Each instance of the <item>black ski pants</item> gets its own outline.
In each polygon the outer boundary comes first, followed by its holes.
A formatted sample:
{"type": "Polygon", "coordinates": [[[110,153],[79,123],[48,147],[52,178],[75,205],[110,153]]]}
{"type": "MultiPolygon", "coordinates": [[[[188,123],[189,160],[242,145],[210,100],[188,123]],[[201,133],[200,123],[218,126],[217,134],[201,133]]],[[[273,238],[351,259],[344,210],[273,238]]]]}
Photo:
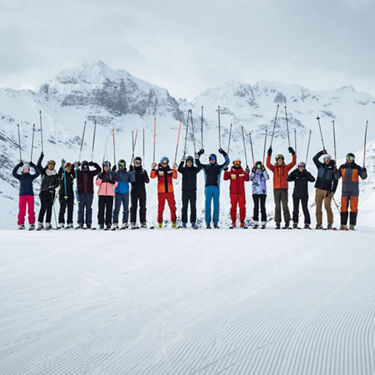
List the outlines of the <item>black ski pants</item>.
{"type": "Polygon", "coordinates": [[[196,191],[194,190],[183,190],[182,193],[182,222],[187,223],[188,217],[188,206],[190,202],[190,223],[195,223],[196,221],[196,191]]]}
{"type": "Polygon", "coordinates": [[[112,216],[113,200],[113,196],[99,196],[99,201],[98,220],[98,224],[100,225],[104,225],[110,226],[112,222],[112,216]]]}
{"type": "Polygon", "coordinates": [[[130,208],[131,215],[130,222],[135,223],[136,223],[137,217],[137,213],[138,205],[139,203],[139,211],[140,223],[145,223],[146,221],[146,191],[142,191],[132,190],[131,193],[131,210],[130,208]]]}

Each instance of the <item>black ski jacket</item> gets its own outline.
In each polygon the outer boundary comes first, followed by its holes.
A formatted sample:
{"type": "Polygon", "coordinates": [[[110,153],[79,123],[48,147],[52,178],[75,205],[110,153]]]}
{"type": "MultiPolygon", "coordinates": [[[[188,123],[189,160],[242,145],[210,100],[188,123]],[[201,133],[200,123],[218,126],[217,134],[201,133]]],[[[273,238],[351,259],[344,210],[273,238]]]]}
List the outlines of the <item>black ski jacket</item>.
{"type": "Polygon", "coordinates": [[[55,169],[53,170],[49,170],[47,165],[44,169],[42,166],[42,162],[43,158],[42,155],[41,155],[38,161],[37,166],[39,169],[41,173],[41,179],[40,192],[44,192],[46,191],[50,193],[55,193],[55,189],[59,186],[59,181],[57,173],[55,169]]]}
{"type": "Polygon", "coordinates": [[[75,174],[74,165],[73,165],[70,172],[69,173],[65,172],[65,179],[64,176],[64,170],[61,166],[58,172],[59,186],[59,194],[60,198],[64,198],[65,196],[70,197],[74,197],[74,184],[75,174]]]}
{"type": "Polygon", "coordinates": [[[287,178],[288,182],[295,182],[293,194],[294,197],[307,197],[308,195],[308,182],[314,182],[315,178],[306,170],[302,172],[300,172],[298,168],[291,172],[287,178]]]}
{"type": "Polygon", "coordinates": [[[132,192],[136,191],[139,193],[146,193],[145,183],[146,184],[150,182],[149,177],[146,170],[141,166],[137,167],[130,166],[130,170],[132,171],[133,170],[135,174],[135,181],[131,182],[132,192]]]}
{"type": "Polygon", "coordinates": [[[222,171],[225,167],[229,165],[230,161],[228,156],[226,152],[223,155],[225,159],[224,163],[220,165],[216,163],[212,165],[211,163],[207,164],[201,164],[199,159],[196,159],[196,163],[198,167],[199,168],[203,169],[205,173],[205,186],[219,186],[220,184],[220,179],[222,171]]]}
{"type": "Polygon", "coordinates": [[[200,171],[202,168],[201,166],[197,167],[193,165],[190,167],[184,166],[184,162],[182,160],[178,168],[178,172],[182,174],[182,190],[185,191],[196,191],[197,189],[197,175],[200,171]]]}

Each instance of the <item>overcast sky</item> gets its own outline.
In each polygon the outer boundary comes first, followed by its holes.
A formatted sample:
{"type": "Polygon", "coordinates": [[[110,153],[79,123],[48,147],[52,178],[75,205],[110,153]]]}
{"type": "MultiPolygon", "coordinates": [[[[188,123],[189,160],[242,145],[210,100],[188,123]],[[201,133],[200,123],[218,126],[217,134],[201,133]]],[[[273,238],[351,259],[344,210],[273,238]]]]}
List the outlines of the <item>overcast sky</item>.
{"type": "Polygon", "coordinates": [[[238,80],[254,83],[260,80],[273,80],[288,83],[299,83],[313,89],[330,89],[352,84],[360,91],[366,91],[375,96],[375,0],[250,0],[246,1],[164,0],[147,1],[137,0],[58,0],[0,0],[0,85],[16,88],[27,87],[36,87],[52,78],[61,70],[80,66],[82,62],[100,59],[113,68],[123,68],[138,77],[168,89],[173,96],[191,99],[207,88],[232,80],[238,80]]]}

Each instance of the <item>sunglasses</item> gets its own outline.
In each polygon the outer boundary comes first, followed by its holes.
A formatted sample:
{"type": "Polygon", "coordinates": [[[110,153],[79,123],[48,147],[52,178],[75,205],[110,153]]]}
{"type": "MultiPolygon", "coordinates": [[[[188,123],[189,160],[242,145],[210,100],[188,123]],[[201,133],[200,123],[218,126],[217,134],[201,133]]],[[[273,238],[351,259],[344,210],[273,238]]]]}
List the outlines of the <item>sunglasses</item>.
{"type": "Polygon", "coordinates": [[[217,159],[213,156],[211,156],[210,155],[209,160],[215,160],[217,159]]]}

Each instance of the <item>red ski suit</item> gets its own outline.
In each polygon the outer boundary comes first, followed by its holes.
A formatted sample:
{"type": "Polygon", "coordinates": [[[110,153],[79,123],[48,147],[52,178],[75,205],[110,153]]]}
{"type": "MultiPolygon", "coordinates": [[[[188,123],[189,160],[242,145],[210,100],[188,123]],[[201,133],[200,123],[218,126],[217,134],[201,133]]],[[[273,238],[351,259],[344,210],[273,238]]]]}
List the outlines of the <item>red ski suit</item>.
{"type": "Polygon", "coordinates": [[[237,205],[239,205],[240,217],[240,223],[244,222],[246,215],[246,201],[245,186],[245,181],[249,181],[249,173],[245,172],[242,167],[236,168],[232,167],[230,171],[226,171],[224,174],[224,180],[230,180],[230,190],[231,208],[230,212],[232,223],[236,223],[237,209],[237,205]]]}

